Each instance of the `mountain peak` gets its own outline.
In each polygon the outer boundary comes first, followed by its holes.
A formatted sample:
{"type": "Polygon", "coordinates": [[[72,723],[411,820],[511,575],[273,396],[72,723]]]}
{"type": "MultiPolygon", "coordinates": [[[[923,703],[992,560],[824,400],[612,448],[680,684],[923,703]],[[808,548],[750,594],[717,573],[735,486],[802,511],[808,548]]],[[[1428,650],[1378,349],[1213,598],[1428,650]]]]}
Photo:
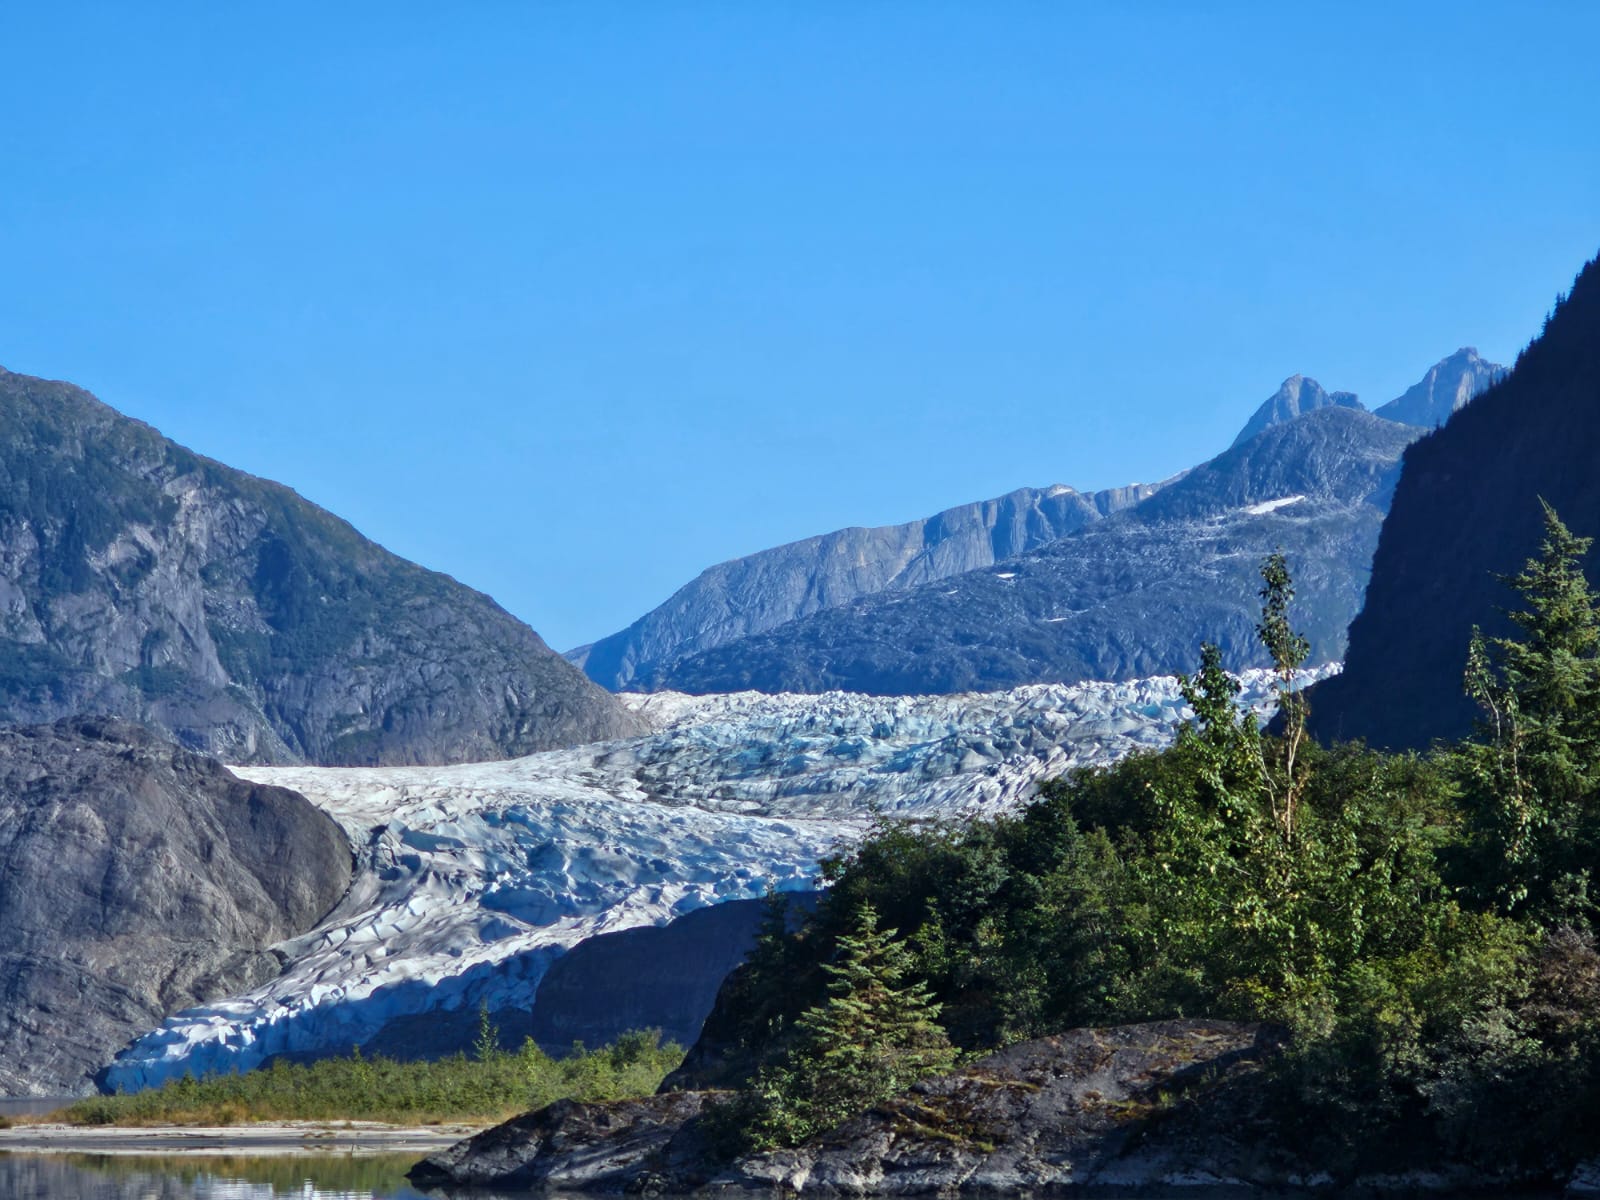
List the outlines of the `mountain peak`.
{"type": "Polygon", "coordinates": [[[1355,393],[1343,392],[1328,393],[1316,380],[1296,373],[1284,380],[1276,392],[1258,408],[1231,445],[1236,447],[1252,439],[1269,427],[1290,421],[1307,412],[1330,406],[1363,409],[1355,393]]]}
{"type": "Polygon", "coordinates": [[[1429,368],[1423,378],[1401,396],[1376,410],[1376,415],[1396,422],[1430,429],[1443,424],[1452,414],[1506,375],[1505,367],[1483,360],[1474,347],[1462,347],[1429,368]]]}

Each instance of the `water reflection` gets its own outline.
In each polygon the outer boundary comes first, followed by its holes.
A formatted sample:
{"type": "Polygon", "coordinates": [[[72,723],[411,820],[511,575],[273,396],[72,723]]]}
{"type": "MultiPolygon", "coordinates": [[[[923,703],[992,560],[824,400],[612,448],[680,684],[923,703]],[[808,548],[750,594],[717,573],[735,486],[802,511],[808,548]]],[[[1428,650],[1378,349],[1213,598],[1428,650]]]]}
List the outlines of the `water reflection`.
{"type": "Polygon", "coordinates": [[[331,1154],[264,1157],[0,1154],[0,1195],[10,1200],[279,1200],[288,1196],[301,1200],[438,1200],[434,1195],[410,1188],[403,1177],[419,1157],[413,1154],[356,1156],[331,1154]]]}

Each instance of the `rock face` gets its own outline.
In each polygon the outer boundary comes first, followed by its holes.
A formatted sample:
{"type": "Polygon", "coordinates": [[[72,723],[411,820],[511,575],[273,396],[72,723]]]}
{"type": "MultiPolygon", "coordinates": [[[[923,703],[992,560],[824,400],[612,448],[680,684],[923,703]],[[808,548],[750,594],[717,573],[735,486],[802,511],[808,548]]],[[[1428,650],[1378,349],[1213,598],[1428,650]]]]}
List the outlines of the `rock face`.
{"type": "Polygon", "coordinates": [[[503,757],[636,731],[628,714],[489,598],[390,554],[343,522],[282,487],[199,457],[73,386],[0,371],[0,722],[31,724],[77,713],[113,714],[166,728],[184,744],[232,761],[350,764],[460,761],[503,757]]]}
{"type": "Polygon", "coordinates": [[[658,1029],[664,1041],[675,1041],[686,1047],[694,1044],[716,1000],[720,983],[754,948],[762,914],[762,901],[746,900],[727,903],[690,913],[664,926],[625,930],[588,939],[554,962],[541,983],[531,1014],[530,1036],[552,1051],[582,1040],[588,1046],[608,1045],[627,1030],[658,1029]]]}
{"type": "Polygon", "coordinates": [[[338,900],[352,878],[349,845],[337,825],[292,791],[242,782],[209,758],[180,749],[138,726],[110,719],[80,718],[50,726],[0,731],[0,1095],[53,1095],[90,1092],[92,1078],[132,1036],[154,1026],[174,1010],[258,984],[281,970],[272,945],[312,927],[338,900]]]}
{"type": "Polygon", "coordinates": [[[1361,410],[1363,407],[1355,394],[1348,392],[1327,393],[1316,381],[1297,374],[1285,380],[1276,393],[1261,405],[1236,437],[1232,447],[1243,445],[1271,426],[1289,422],[1304,414],[1324,407],[1335,406],[1361,410]]]}
{"type": "Polygon", "coordinates": [[[619,1194],[729,1196],[914,1196],[1253,1197],[1263,1195],[1382,1195],[1551,1194],[1571,1180],[1571,1195],[1590,1194],[1593,1167],[1570,1170],[1555,1164],[1492,1173],[1447,1160],[1428,1144],[1381,1144],[1346,1152],[1287,1138],[1273,1120],[1275,1099],[1263,1068],[1282,1043],[1272,1028],[1191,1018],[1073,1032],[1015,1045],[944,1076],[932,1078],[796,1148],[727,1159],[710,1135],[706,1114],[727,1092],[677,1092],[610,1104],[561,1102],[489,1130],[419,1163],[409,1177],[435,1194],[461,1200],[501,1195],[619,1194]]]}
{"type": "MultiPolygon", "coordinates": [[[[1346,673],[1317,688],[1311,703],[1312,729],[1323,738],[1364,738],[1375,745],[1422,748],[1435,738],[1461,736],[1469,731],[1475,714],[1460,685],[1473,624],[1492,635],[1512,632],[1501,610],[1517,600],[1496,576],[1516,572],[1541,542],[1541,496],[1553,505],[1574,534],[1600,535],[1600,325],[1600,264],[1599,260],[1588,265],[1508,376],[1407,453],[1390,515],[1377,546],[1365,606],[1351,628],[1346,673]]],[[[1600,561],[1587,563],[1591,581],[1600,579],[1600,561]]]]}
{"type": "Polygon", "coordinates": [[[708,569],[629,628],[569,654],[596,681],[613,690],[628,690],[645,672],[659,672],[687,654],[707,650],[866,595],[905,589],[986,566],[1043,545],[1147,498],[1162,485],[1135,485],[1086,494],[1061,485],[1046,489],[1024,488],[993,500],[959,506],[922,520],[894,526],[844,529],[736,559],[708,569]]]}
{"type": "Polygon", "coordinates": [[[1326,406],[1265,430],[1165,487],[1143,503],[1021,557],[910,590],[871,596],[686,659],[644,677],[646,686],[700,693],[735,691],[814,692],[836,689],[882,694],[959,692],[1050,681],[1119,680],[1192,669],[1202,640],[1218,642],[1231,669],[1265,664],[1253,627],[1259,615],[1259,562],[1276,548],[1287,553],[1296,580],[1296,617],[1311,639],[1314,663],[1339,659],[1347,626],[1357,609],[1403,449],[1417,431],[1348,407],[1326,406]]]}
{"type": "Polygon", "coordinates": [[[1467,347],[1459,350],[1430,369],[1423,379],[1400,397],[1376,409],[1376,416],[1428,429],[1443,425],[1453,414],[1505,375],[1505,368],[1481,359],[1475,348],[1467,347]]]}
{"type": "Polygon", "coordinates": [[[1095,1190],[1121,1192],[1199,1179],[1240,1189],[1283,1180],[1297,1164],[1273,1164],[1263,1149],[1238,1144],[1247,1130],[1228,1131],[1216,1108],[1194,1129],[1173,1118],[1247,1080],[1277,1044],[1273,1035],[1256,1026],[1189,1020],[1074,1032],[1010,1047],[949,1075],[930,1080],[798,1148],[719,1162],[708,1146],[699,1119],[717,1093],[665,1093],[644,1101],[605,1105],[562,1103],[509,1122],[423,1161],[410,1178],[427,1187],[525,1188],[545,1193],[639,1191],[837,1195],[1029,1194],[1095,1190]]]}
{"type": "Polygon", "coordinates": [[[407,1176],[414,1184],[449,1197],[480,1197],[486,1189],[542,1194],[589,1192],[608,1194],[670,1194],[695,1188],[715,1170],[708,1147],[696,1128],[712,1094],[690,1092],[659,1095],[641,1100],[591,1103],[563,1100],[483,1132],[419,1163],[407,1176]]]}

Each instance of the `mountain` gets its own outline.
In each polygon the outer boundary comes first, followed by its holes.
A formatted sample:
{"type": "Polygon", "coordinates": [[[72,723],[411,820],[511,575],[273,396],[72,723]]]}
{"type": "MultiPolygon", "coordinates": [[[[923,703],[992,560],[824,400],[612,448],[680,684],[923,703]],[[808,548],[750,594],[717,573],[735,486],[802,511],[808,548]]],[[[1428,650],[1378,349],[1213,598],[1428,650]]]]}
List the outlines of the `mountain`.
{"type": "MultiPolygon", "coordinates": [[[[1516,572],[1541,543],[1541,497],[1554,506],[1575,534],[1600,536],[1600,327],[1600,259],[1587,264],[1508,376],[1408,451],[1388,520],[1375,553],[1365,607],[1351,628],[1346,674],[1318,688],[1312,700],[1312,728],[1321,738],[1361,738],[1388,747],[1423,747],[1433,739],[1469,732],[1475,714],[1460,685],[1472,626],[1477,623],[1490,635],[1512,632],[1502,610],[1516,598],[1496,577],[1516,572]]],[[[1600,580],[1600,562],[1587,564],[1591,580],[1600,580]]]]}
{"type": "Polygon", "coordinates": [[[0,723],[35,723],[79,712],[121,715],[169,730],[186,745],[235,761],[311,761],[332,764],[432,762],[496,758],[637,731],[630,715],[488,597],[395,556],[289,489],[196,455],[75,387],[0,370],[0,723]]]}
{"type": "Polygon", "coordinates": [[[1327,393],[1316,381],[1297,374],[1285,380],[1276,393],[1261,405],[1242,429],[1232,445],[1237,447],[1251,440],[1271,426],[1289,422],[1306,413],[1330,406],[1363,409],[1355,394],[1347,392],[1327,393]]]}
{"type": "Polygon", "coordinates": [[[1335,661],[1343,653],[1345,628],[1359,606],[1367,570],[1404,447],[1418,431],[1342,405],[1328,405],[1265,429],[1131,508],[1022,556],[914,589],[871,596],[684,659],[643,676],[644,686],[693,692],[849,690],[883,694],[977,690],[1036,682],[1131,678],[1193,668],[1201,640],[1217,641],[1233,668],[1263,664],[1256,638],[1260,559],[1278,548],[1287,553],[1295,575],[1298,619],[1311,638],[1315,662],[1335,661]]]}
{"type": "Polygon", "coordinates": [[[1087,494],[1059,484],[1047,489],[1023,488],[999,498],[955,507],[928,518],[893,526],[850,528],[780,546],[709,568],[627,629],[568,654],[594,680],[611,689],[625,690],[644,674],[658,671],[682,657],[772,629],[789,621],[875,593],[908,588],[992,564],[1057,539],[1145,499],[1161,486],[1135,484],[1087,494]]]}
{"type": "Polygon", "coordinates": [[[1505,368],[1481,359],[1475,348],[1467,347],[1459,350],[1430,369],[1423,379],[1401,396],[1376,410],[1378,416],[1428,429],[1442,425],[1457,411],[1504,376],[1505,368]]]}
{"type": "Polygon", "coordinates": [[[350,846],[337,825],[292,791],[240,781],[211,759],[181,749],[140,727],[111,719],[77,718],[51,726],[0,730],[0,930],[0,1095],[58,1095],[92,1090],[92,1078],[130,1038],[155,1026],[172,1011],[262,984],[281,971],[274,944],[310,929],[338,900],[351,880],[350,846]]]}
{"type": "Polygon", "coordinates": [[[1251,454],[1207,464],[1203,483],[1180,475],[1161,483],[1086,494],[1067,488],[1029,489],[902,526],[838,531],[714,566],[626,630],[568,655],[610,688],[810,690],[843,687],[878,692],[919,692],[1000,687],[1031,680],[1121,678],[1186,667],[1201,636],[1224,642],[1240,663],[1254,659],[1251,571],[1232,569],[1280,535],[1299,561],[1303,606],[1314,608],[1320,646],[1336,655],[1358,600],[1389,486],[1375,486],[1359,460],[1380,442],[1379,457],[1394,454],[1415,426],[1432,429],[1438,410],[1493,378],[1499,369],[1466,349],[1437,364],[1374,423],[1353,393],[1328,391],[1301,374],[1290,377],[1251,416],[1229,450],[1242,450],[1268,434],[1329,410],[1346,414],[1327,427],[1352,432],[1352,477],[1338,483],[1337,450],[1312,433],[1262,443],[1271,453],[1304,454],[1314,477],[1303,491],[1272,478],[1271,462],[1251,454]],[[1189,519],[1205,516],[1205,528],[1192,531],[1155,500],[1176,489],[1189,519]],[[1303,496],[1312,502],[1294,512],[1224,512],[1303,496]],[[1218,480],[1225,463],[1245,464],[1233,487],[1218,480]],[[1071,593],[1070,613],[1053,601],[1071,593]],[[1225,600],[1220,588],[1244,589],[1225,600]],[[1326,556],[1316,538],[1329,538],[1326,556]]]}

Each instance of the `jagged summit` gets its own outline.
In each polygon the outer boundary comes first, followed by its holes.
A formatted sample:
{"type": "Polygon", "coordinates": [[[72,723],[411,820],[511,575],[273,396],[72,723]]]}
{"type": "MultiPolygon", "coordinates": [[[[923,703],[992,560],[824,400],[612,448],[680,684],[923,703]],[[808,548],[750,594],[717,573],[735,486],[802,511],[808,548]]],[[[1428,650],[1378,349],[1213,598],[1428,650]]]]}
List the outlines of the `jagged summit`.
{"type": "MultiPolygon", "coordinates": [[[[1110,627],[1127,618],[1180,637],[1219,638],[1216,630],[1149,609],[1150,588],[1165,589],[1176,541],[1154,556],[1133,548],[1157,522],[1216,519],[1226,524],[1286,521],[1302,532],[1317,506],[1343,509],[1348,520],[1329,541],[1305,546],[1306,568],[1324,590],[1327,641],[1334,656],[1359,598],[1376,523],[1387,508],[1400,449],[1422,429],[1433,428],[1437,404],[1458,405],[1499,376],[1501,369],[1464,349],[1430,367],[1421,384],[1374,415],[1349,392],[1329,392],[1307,375],[1292,375],[1256,412],[1227,453],[1158,483],[1085,493],[1061,484],[1025,490],[900,526],[843,530],[737,559],[709,569],[627,629],[567,655],[609,688],[657,687],[806,689],[815,686],[898,688],[916,693],[953,687],[997,687],[1036,679],[1093,678],[1102,670],[1118,676],[1179,668],[1188,660],[1147,653],[1134,627],[1119,631],[1127,649],[1107,659],[1103,645],[1069,667],[1060,656],[1060,640],[1085,614],[989,612],[999,627],[986,629],[963,619],[958,594],[988,591],[987,574],[1007,584],[1022,577],[1010,564],[1049,553],[1067,541],[1109,555],[1116,536],[1130,539],[1115,570],[1106,558],[1095,604],[1110,627]],[[833,636],[859,617],[887,613],[886,606],[908,606],[905,645],[847,639],[865,657],[855,664],[840,664],[833,636]],[[965,628],[959,636],[985,648],[986,660],[950,673],[926,657],[951,636],[950,620],[965,628]],[[722,665],[709,674],[689,661],[709,655],[722,665]],[[772,663],[773,649],[786,642],[783,667],[772,663]],[[900,660],[890,679],[881,672],[891,658],[900,660]],[[1294,507],[1296,497],[1311,497],[1312,507],[1294,507]],[[828,661],[798,661],[808,654],[824,655],[828,661]]],[[[1206,569],[1193,585],[1214,593],[1217,581],[1206,569]]],[[[1226,617],[1253,647],[1252,624],[1226,617]]],[[[1081,589],[1092,581],[1062,578],[1054,586],[1081,589]]],[[[1238,558],[1238,547],[1221,547],[1217,562],[1238,558]]],[[[1256,585],[1246,579],[1240,595],[1253,600],[1256,585]]],[[[1192,613],[1193,602],[1174,596],[1173,605],[1192,613]]],[[[1168,535],[1200,544],[1171,525],[1168,535]]],[[[1330,508],[1322,518],[1341,524],[1330,508]]]]}
{"type": "Polygon", "coordinates": [[[960,692],[1043,682],[1126,679],[1190,669],[1202,640],[1219,644],[1231,668],[1260,665],[1257,565],[1277,548],[1295,564],[1298,616],[1320,663],[1339,658],[1404,448],[1419,431],[1345,406],[1330,405],[1266,429],[1132,507],[1024,554],[910,589],[868,596],[665,664],[640,675],[640,687],[706,693],[754,689],[765,692],[817,692],[836,689],[880,695],[960,692]]]}
{"type": "Polygon", "coordinates": [[[1288,422],[1304,414],[1324,407],[1335,406],[1362,410],[1363,406],[1355,394],[1348,392],[1328,392],[1315,380],[1296,373],[1284,381],[1276,392],[1258,408],[1232,443],[1232,447],[1243,445],[1271,426],[1288,422]]]}
{"type": "Polygon", "coordinates": [[[1475,347],[1463,347],[1430,368],[1423,378],[1401,396],[1376,410],[1377,415],[1393,421],[1425,428],[1433,428],[1443,424],[1457,410],[1505,376],[1506,368],[1482,359],[1475,347]]]}

